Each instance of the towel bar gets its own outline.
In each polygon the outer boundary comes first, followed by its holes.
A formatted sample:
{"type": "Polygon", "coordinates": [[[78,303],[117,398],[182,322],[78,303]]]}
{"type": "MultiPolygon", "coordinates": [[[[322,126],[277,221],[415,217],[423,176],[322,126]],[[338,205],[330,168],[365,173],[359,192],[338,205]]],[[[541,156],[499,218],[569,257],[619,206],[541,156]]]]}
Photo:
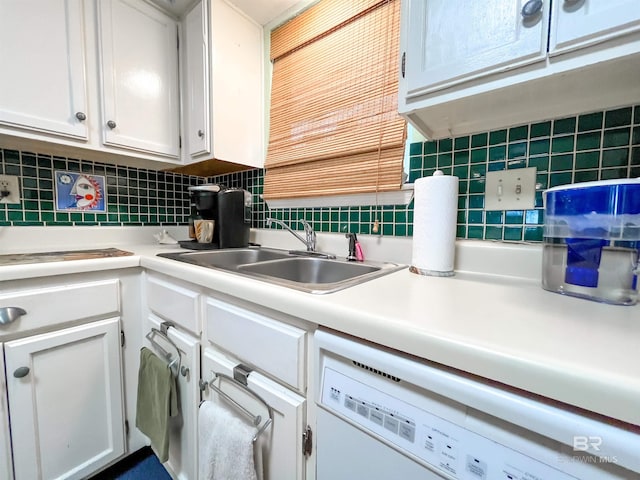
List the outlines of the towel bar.
{"type": "Polygon", "coordinates": [[[146,335],[146,337],[162,356],[167,363],[168,368],[176,378],[181,370],[184,377],[188,372],[188,368],[184,369],[181,369],[181,356],[180,351],[176,344],[168,337],[167,329],[174,325],[169,322],[164,322],[161,326],[161,330],[152,327],[150,331],[146,335]],[[172,353],[167,351],[162,345],[157,342],[155,336],[159,336],[174,348],[175,348],[176,354],[175,358],[173,357],[172,353]]]}
{"type": "Polygon", "coordinates": [[[247,386],[232,377],[225,374],[212,371],[212,377],[210,381],[200,380],[200,390],[204,390],[207,386],[214,390],[218,394],[237,408],[250,419],[256,427],[262,422],[262,416],[253,414],[214,383],[216,379],[220,379],[220,383],[223,379],[230,382],[244,391],[264,405],[267,409],[269,418],[265,420],[261,427],[257,431],[252,441],[255,443],[259,437],[269,426],[273,421],[273,415],[271,406],[256,393],[247,386]]]}

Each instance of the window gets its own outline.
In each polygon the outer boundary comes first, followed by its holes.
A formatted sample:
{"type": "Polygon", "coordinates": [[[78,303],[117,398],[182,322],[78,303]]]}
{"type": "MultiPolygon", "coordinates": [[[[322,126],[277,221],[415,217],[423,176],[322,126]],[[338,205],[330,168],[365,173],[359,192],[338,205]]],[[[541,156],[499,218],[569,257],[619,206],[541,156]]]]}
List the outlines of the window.
{"type": "Polygon", "coordinates": [[[269,146],[267,155],[264,194],[265,200],[395,191],[401,189],[406,123],[397,113],[400,0],[323,0],[271,33],[271,59],[273,63],[269,146]]]}

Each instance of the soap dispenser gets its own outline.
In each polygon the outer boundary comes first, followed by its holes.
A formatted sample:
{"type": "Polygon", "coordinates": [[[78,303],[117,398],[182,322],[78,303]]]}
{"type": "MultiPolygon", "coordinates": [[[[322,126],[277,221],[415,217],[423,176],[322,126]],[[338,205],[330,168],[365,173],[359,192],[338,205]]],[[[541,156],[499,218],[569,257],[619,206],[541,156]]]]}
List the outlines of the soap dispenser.
{"type": "Polygon", "coordinates": [[[355,261],[357,260],[356,255],[356,235],[352,233],[348,233],[344,235],[349,241],[348,252],[347,261],[355,261]]]}
{"type": "Polygon", "coordinates": [[[347,257],[347,261],[357,261],[361,262],[364,261],[364,255],[360,244],[358,241],[356,234],[352,233],[348,233],[344,236],[349,239],[349,252],[347,257]]]}

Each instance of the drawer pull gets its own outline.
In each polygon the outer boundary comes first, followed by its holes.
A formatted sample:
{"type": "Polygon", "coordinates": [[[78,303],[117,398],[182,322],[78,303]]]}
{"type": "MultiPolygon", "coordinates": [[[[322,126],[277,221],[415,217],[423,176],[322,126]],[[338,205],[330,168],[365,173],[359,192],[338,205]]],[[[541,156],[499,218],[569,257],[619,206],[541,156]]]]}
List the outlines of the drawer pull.
{"type": "Polygon", "coordinates": [[[22,378],[28,375],[30,371],[29,367],[19,367],[14,371],[13,376],[16,378],[22,378]]]}
{"type": "Polygon", "coordinates": [[[23,309],[18,307],[4,307],[0,309],[0,325],[10,324],[18,319],[23,315],[26,315],[27,312],[23,309]]]}

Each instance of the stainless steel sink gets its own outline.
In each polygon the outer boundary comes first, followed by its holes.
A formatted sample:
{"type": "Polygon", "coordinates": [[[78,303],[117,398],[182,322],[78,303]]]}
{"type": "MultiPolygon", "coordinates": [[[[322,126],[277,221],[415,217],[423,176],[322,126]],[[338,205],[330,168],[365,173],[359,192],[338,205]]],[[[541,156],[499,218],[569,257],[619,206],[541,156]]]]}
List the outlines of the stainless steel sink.
{"type": "Polygon", "coordinates": [[[157,254],[160,256],[204,267],[232,272],[236,274],[303,291],[317,294],[334,292],[387,274],[407,267],[399,264],[376,262],[349,262],[339,259],[320,258],[311,253],[307,256],[298,252],[266,248],[248,248],[246,249],[231,249],[200,252],[182,252],[157,254]]]}
{"type": "Polygon", "coordinates": [[[262,262],[249,265],[241,265],[237,269],[244,273],[250,273],[273,277],[300,283],[313,284],[325,284],[339,282],[375,272],[380,270],[380,267],[353,263],[341,262],[333,260],[314,258],[290,258],[282,260],[262,262]]]}

